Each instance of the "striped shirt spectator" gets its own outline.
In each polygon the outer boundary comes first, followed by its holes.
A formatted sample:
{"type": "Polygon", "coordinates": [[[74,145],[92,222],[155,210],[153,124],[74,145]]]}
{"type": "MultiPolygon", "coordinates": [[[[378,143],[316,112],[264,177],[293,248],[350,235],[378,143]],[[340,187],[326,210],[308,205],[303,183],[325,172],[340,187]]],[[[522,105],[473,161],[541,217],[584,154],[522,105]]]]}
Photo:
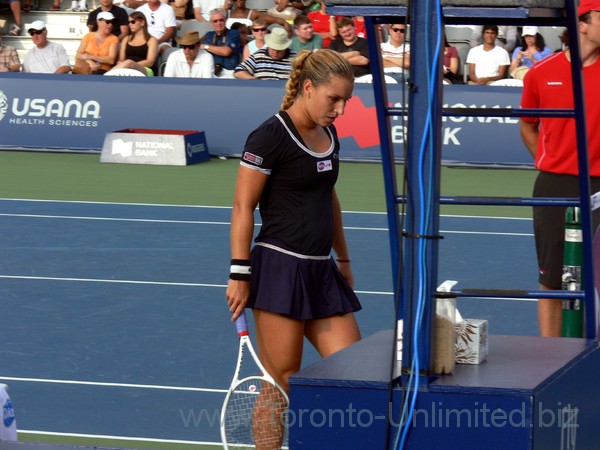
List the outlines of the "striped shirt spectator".
{"type": "Polygon", "coordinates": [[[283,28],[275,28],[265,39],[268,48],[261,48],[250,56],[236,67],[234,74],[235,78],[250,79],[288,79],[292,68],[292,59],[296,56],[296,52],[290,49],[291,39],[288,38],[287,33],[283,28]]]}
{"type": "Polygon", "coordinates": [[[297,52],[287,49],[282,59],[275,59],[269,55],[269,50],[263,48],[251,55],[244,61],[237,66],[235,70],[235,74],[236,78],[241,78],[239,72],[245,72],[253,76],[251,78],[262,79],[288,79],[291,71],[291,63],[293,58],[297,52]]]}

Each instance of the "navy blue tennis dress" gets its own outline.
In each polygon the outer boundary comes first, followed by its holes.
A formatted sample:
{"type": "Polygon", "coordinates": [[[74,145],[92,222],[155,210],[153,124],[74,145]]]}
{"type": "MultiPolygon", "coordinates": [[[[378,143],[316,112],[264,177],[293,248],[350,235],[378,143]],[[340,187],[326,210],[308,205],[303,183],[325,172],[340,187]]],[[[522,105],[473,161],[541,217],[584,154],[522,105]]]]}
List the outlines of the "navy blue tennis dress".
{"type": "Polygon", "coordinates": [[[259,208],[262,224],[251,253],[252,272],[250,297],[247,306],[280,314],[299,320],[324,318],[360,310],[361,306],[357,297],[340,272],[331,256],[333,240],[333,223],[332,196],[339,169],[339,144],[334,126],[326,128],[331,141],[330,149],[323,153],[312,152],[303,142],[287,112],[281,112],[268,119],[249,135],[242,156],[241,165],[261,172],[269,176],[259,202],[259,208]]]}

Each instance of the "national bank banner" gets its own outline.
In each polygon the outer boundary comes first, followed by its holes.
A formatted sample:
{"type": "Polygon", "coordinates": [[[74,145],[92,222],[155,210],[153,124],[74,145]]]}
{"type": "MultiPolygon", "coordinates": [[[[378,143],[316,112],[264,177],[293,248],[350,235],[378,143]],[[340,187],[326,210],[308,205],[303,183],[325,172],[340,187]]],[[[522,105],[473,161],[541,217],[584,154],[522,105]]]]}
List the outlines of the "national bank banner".
{"type": "MultiPolygon", "coordinates": [[[[211,155],[239,156],[249,133],[268,117],[278,111],[285,89],[283,82],[251,80],[210,80],[62,75],[4,74],[0,75],[0,148],[63,150],[101,152],[106,134],[122,129],[191,130],[204,131],[211,155]]],[[[444,117],[442,135],[443,142],[442,159],[447,163],[470,164],[532,165],[532,159],[520,140],[518,119],[501,118],[444,117]]],[[[344,116],[335,122],[341,139],[343,159],[372,160],[381,159],[372,85],[357,83],[352,99],[348,102],[344,116]]],[[[444,91],[444,105],[452,107],[517,108],[520,101],[521,88],[481,86],[445,86],[444,91]]],[[[402,157],[405,128],[401,118],[393,118],[391,131],[397,157],[402,157]]],[[[403,92],[401,86],[392,85],[388,94],[389,101],[398,107],[403,103],[403,92]]]]}

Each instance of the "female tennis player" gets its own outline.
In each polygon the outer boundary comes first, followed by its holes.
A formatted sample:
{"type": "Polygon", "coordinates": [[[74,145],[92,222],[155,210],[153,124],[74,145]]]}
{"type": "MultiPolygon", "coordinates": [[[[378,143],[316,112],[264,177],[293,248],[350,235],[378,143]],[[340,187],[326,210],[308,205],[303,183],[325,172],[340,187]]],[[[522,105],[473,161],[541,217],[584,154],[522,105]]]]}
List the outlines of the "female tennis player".
{"type": "MultiPolygon", "coordinates": [[[[348,250],[343,229],[341,209],[335,189],[339,166],[339,144],[333,122],[342,115],[353,90],[354,78],[351,65],[335,51],[320,50],[316,52],[303,51],[295,58],[280,112],[268,119],[249,135],[243,152],[236,185],[231,224],[231,246],[232,264],[226,296],[234,321],[245,308],[252,308],[259,356],[267,371],[285,391],[289,391],[288,377],[300,369],[305,336],[322,357],[326,357],[360,340],[360,333],[353,313],[362,308],[353,290],[353,281],[348,250]],[[254,210],[259,205],[262,224],[251,251],[251,243],[254,227],[254,210]],[[332,247],[336,257],[331,257],[332,247]]],[[[281,430],[272,429],[272,433],[281,434],[281,430]]],[[[257,449],[262,447],[256,435],[257,449]]]]}

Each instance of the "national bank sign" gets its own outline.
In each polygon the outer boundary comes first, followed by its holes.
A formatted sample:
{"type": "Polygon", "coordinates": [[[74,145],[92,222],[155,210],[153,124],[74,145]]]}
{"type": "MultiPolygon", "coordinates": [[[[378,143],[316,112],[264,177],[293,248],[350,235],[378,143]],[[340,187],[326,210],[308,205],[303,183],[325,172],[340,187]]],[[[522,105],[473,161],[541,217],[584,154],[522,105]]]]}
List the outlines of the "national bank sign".
{"type": "Polygon", "coordinates": [[[101,108],[100,103],[94,100],[82,101],[75,99],[64,100],[53,98],[41,98],[19,97],[9,98],[4,92],[0,90],[0,119],[4,124],[33,126],[38,125],[62,127],[98,127],[101,116],[101,108]]]}
{"type": "Polygon", "coordinates": [[[109,163],[176,165],[180,166],[193,164],[209,160],[210,156],[204,132],[195,130],[160,130],[138,129],[126,129],[107,133],[99,161],[109,163]]]}

